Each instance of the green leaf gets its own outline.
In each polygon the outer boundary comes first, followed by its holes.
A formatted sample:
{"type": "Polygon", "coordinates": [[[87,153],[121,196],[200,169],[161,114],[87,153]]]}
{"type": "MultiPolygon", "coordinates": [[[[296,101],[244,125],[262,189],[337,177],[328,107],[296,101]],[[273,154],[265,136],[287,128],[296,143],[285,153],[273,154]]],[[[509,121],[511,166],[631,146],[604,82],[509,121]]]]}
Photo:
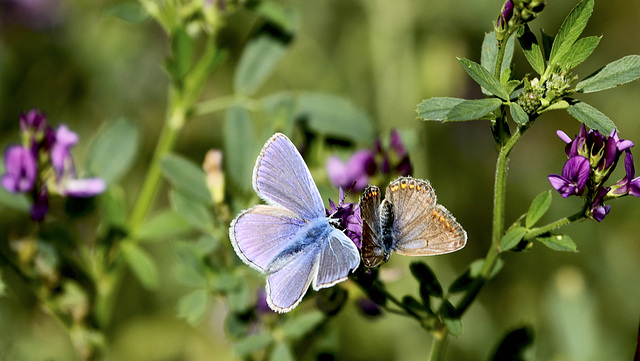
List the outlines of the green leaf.
{"type": "MultiPolygon", "coordinates": [[[[481,55],[481,65],[492,74],[494,73],[498,54],[498,43],[494,31],[486,33],[483,41],[481,55]]],[[[501,73],[505,72],[510,66],[514,51],[514,45],[515,39],[514,37],[510,37],[507,42],[504,56],[501,67],[501,73]]],[[[485,91],[484,87],[483,90],[486,95],[492,95],[485,91]]]]}
{"type": "Polygon", "coordinates": [[[457,278],[448,288],[449,293],[455,293],[464,292],[468,290],[473,283],[475,279],[471,276],[471,272],[468,268],[464,273],[457,278]]]}
{"type": "Polygon", "coordinates": [[[497,98],[487,98],[481,99],[466,100],[455,106],[452,109],[447,115],[447,121],[461,121],[476,120],[481,118],[488,114],[502,105],[502,101],[497,98]]]}
{"type": "Polygon", "coordinates": [[[267,116],[270,125],[269,127],[270,133],[277,131],[279,131],[285,134],[290,134],[292,133],[295,120],[295,97],[290,93],[276,93],[261,99],[262,107],[267,116]]]}
{"type": "Polygon", "coordinates": [[[294,32],[296,25],[296,12],[289,8],[285,8],[281,5],[271,1],[262,1],[258,2],[247,2],[246,7],[253,7],[252,10],[259,14],[283,30],[290,33],[294,32]]]}
{"type": "Polygon", "coordinates": [[[184,103],[187,107],[191,107],[198,99],[201,94],[201,91],[210,73],[220,65],[228,56],[228,51],[219,49],[216,45],[215,38],[211,37],[207,43],[204,51],[195,65],[191,69],[185,81],[184,103]]]}
{"type": "Polygon", "coordinates": [[[551,236],[539,237],[535,238],[549,248],[553,250],[558,251],[577,252],[577,246],[573,240],[567,235],[549,235],[551,236]]]}
{"type": "Polygon", "coordinates": [[[121,247],[122,253],[127,264],[137,278],[146,289],[157,289],[159,281],[157,267],[153,259],[148,254],[147,252],[132,242],[122,242],[121,247]]]}
{"type": "Polygon", "coordinates": [[[492,94],[504,100],[509,100],[509,95],[504,88],[498,79],[489,72],[489,71],[479,64],[465,58],[460,58],[459,61],[471,78],[472,78],[482,87],[492,94]]]}
{"type": "Polygon", "coordinates": [[[551,49],[552,46],[554,41],[554,37],[545,33],[543,29],[540,29],[542,46],[545,61],[549,62],[549,57],[551,49]]]}
{"type": "Polygon", "coordinates": [[[156,215],[148,221],[143,224],[134,234],[134,238],[144,242],[157,241],[161,240],[174,239],[194,231],[192,225],[188,222],[176,211],[167,209],[156,215]]]}
{"type": "Polygon", "coordinates": [[[443,316],[445,325],[450,334],[454,336],[459,336],[462,332],[462,323],[460,319],[456,309],[448,300],[444,300],[441,307],[441,312],[443,316]]]}
{"type": "Polygon", "coordinates": [[[209,299],[208,292],[204,289],[198,289],[183,296],[178,300],[177,307],[177,313],[179,317],[183,319],[192,326],[196,326],[204,317],[208,308],[209,299]]]}
{"type": "Polygon", "coordinates": [[[282,326],[283,334],[287,340],[295,341],[310,333],[320,325],[325,319],[325,315],[320,311],[316,310],[299,316],[295,318],[288,318],[282,326]]]}
{"type": "Polygon", "coordinates": [[[106,189],[106,191],[100,195],[101,200],[100,204],[103,212],[103,220],[110,226],[126,229],[127,225],[127,202],[125,193],[122,187],[115,185],[106,189]]]}
{"type": "Polygon", "coordinates": [[[264,82],[284,55],[285,54],[286,46],[281,40],[264,33],[253,39],[247,44],[241,57],[238,66],[234,75],[233,84],[235,91],[244,95],[252,95],[264,82]]]}
{"type": "Polygon", "coordinates": [[[538,220],[546,213],[550,206],[552,198],[551,195],[551,191],[547,190],[539,194],[532,202],[527,213],[526,218],[525,224],[527,228],[533,227],[538,220]]]}
{"type": "Polygon", "coordinates": [[[527,229],[523,227],[514,227],[506,232],[500,241],[500,251],[503,252],[508,250],[514,247],[522,240],[524,236],[527,232],[527,229]]]}
{"type": "Polygon", "coordinates": [[[615,87],[640,78],[640,55],[629,55],[608,64],[576,85],[576,90],[580,92],[587,93],[595,92],[615,87]]]}
{"type": "Polygon", "coordinates": [[[139,132],[137,126],[132,122],[125,118],[119,118],[103,125],[98,133],[97,137],[93,141],[89,150],[86,166],[86,170],[91,174],[99,177],[111,184],[116,183],[122,176],[128,172],[136,157],[139,145],[139,132]]]}
{"type": "Polygon", "coordinates": [[[550,59],[549,64],[554,65],[558,64],[558,61],[567,53],[583,31],[593,11],[594,4],[594,0],[583,0],[575,6],[564,21],[554,39],[549,58],[550,59]]]}
{"type": "Polygon", "coordinates": [[[137,2],[129,1],[121,2],[108,7],[103,13],[104,16],[112,16],[120,19],[127,22],[134,23],[139,23],[147,19],[149,15],[141,5],[137,2]]]}
{"type": "Polygon", "coordinates": [[[418,117],[424,120],[447,121],[447,114],[457,105],[465,101],[465,99],[446,97],[434,97],[424,100],[417,105],[416,112],[418,113],[418,117]]]}
{"type": "MultiPolygon", "coordinates": [[[[470,276],[473,280],[478,277],[486,259],[479,259],[472,262],[469,267],[470,276]]],[[[493,270],[489,277],[490,280],[497,275],[502,268],[505,263],[499,258],[495,265],[493,270]]]]}
{"type": "Polygon", "coordinates": [[[557,64],[566,70],[571,70],[588,58],[597,46],[601,38],[600,36],[590,36],[592,37],[587,37],[577,40],[566,53],[557,60],[557,64]]]}
{"type": "Polygon", "coordinates": [[[524,124],[528,123],[529,119],[528,115],[522,108],[518,103],[513,102],[509,103],[510,113],[515,122],[520,125],[524,125],[524,124]]]}
{"type": "Polygon", "coordinates": [[[544,73],[546,66],[544,56],[540,47],[537,39],[530,29],[527,23],[519,29],[518,39],[525,56],[527,60],[531,66],[537,73],[541,75],[544,73]]]}
{"type": "Polygon", "coordinates": [[[228,109],[224,129],[224,139],[225,169],[233,185],[242,191],[249,192],[252,188],[252,173],[256,155],[256,146],[253,122],[251,117],[248,111],[240,106],[235,105],[228,109]]]}
{"type": "Polygon", "coordinates": [[[205,231],[211,230],[213,227],[213,219],[207,207],[201,203],[191,201],[191,199],[185,196],[181,192],[174,190],[170,190],[170,197],[171,203],[176,212],[180,214],[184,220],[185,220],[191,225],[200,230],[205,231]]]}
{"type": "Polygon", "coordinates": [[[370,141],[375,135],[375,129],[372,121],[368,115],[346,98],[329,94],[319,93],[303,93],[298,96],[296,114],[300,117],[307,120],[310,129],[323,135],[332,136],[342,139],[348,139],[358,142],[363,142],[370,141]]]}
{"type": "Polygon", "coordinates": [[[569,114],[587,126],[598,131],[603,134],[610,134],[616,127],[612,120],[595,108],[588,104],[583,102],[578,102],[571,105],[567,110],[569,114]]]}
{"type": "Polygon", "coordinates": [[[527,347],[531,346],[533,342],[533,329],[527,325],[510,331],[503,337],[493,354],[491,361],[503,361],[507,360],[514,361],[520,361],[525,360],[524,353],[527,347]]]}
{"type": "Polygon", "coordinates": [[[235,350],[238,355],[242,358],[246,357],[252,353],[266,348],[273,342],[273,338],[269,332],[265,331],[262,331],[256,334],[250,335],[235,344],[235,350]]]}
{"type": "Polygon", "coordinates": [[[164,156],[161,161],[161,165],[164,176],[174,188],[189,198],[193,201],[205,204],[212,204],[212,198],[206,184],[205,175],[203,170],[191,161],[177,154],[169,153],[164,156]]]}
{"type": "MultiPolygon", "coordinates": [[[[424,305],[414,298],[414,297],[407,295],[403,297],[402,302],[403,308],[408,312],[417,317],[421,317],[420,314],[424,314],[426,310],[424,305]]],[[[431,313],[429,309],[428,313],[431,313]]]]}
{"type": "Polygon", "coordinates": [[[431,295],[438,297],[443,297],[443,291],[442,287],[437,278],[433,272],[425,263],[421,262],[412,262],[410,266],[410,270],[413,275],[420,283],[420,284],[425,286],[428,293],[431,295]]]}
{"type": "Polygon", "coordinates": [[[560,110],[569,108],[571,105],[565,100],[560,100],[553,103],[547,107],[542,109],[542,110],[537,111],[538,115],[549,111],[556,110],[560,110]]]}
{"type": "Polygon", "coordinates": [[[247,283],[246,278],[242,277],[236,277],[236,286],[227,291],[227,296],[229,308],[234,312],[239,313],[243,313],[247,311],[252,305],[250,302],[249,287],[247,283]]]}
{"type": "MultiPolygon", "coordinates": [[[[12,193],[7,191],[4,187],[0,187],[0,204],[13,209],[26,213],[30,213],[31,203],[26,194],[20,193],[12,193]]],[[[3,162],[0,162],[0,168],[4,168],[4,167],[3,162]]],[[[4,169],[0,171],[4,175],[4,169]]]]}
{"type": "Polygon", "coordinates": [[[269,356],[268,361],[295,361],[295,358],[291,352],[290,347],[287,343],[283,341],[278,341],[275,345],[269,356]]]}

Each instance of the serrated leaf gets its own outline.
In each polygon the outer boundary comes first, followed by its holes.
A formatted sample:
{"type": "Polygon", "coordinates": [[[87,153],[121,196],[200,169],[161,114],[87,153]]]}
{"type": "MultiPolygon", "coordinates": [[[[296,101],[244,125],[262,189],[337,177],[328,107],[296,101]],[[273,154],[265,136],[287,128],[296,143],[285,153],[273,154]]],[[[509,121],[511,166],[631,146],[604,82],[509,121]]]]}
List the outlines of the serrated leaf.
{"type": "Polygon", "coordinates": [[[527,229],[523,227],[515,227],[507,231],[500,241],[500,250],[503,252],[508,250],[516,246],[523,238],[526,233],[527,233],[527,229]]]}
{"type": "Polygon", "coordinates": [[[583,31],[593,11],[594,4],[594,0],[583,0],[575,6],[564,21],[554,39],[549,58],[549,63],[553,65],[557,64],[559,59],[561,59],[571,48],[583,31]]]}
{"type": "Polygon", "coordinates": [[[295,361],[295,358],[291,352],[290,347],[287,343],[283,341],[278,341],[275,345],[269,356],[269,361],[295,361]]]}
{"type": "Polygon", "coordinates": [[[127,264],[141,284],[148,289],[156,289],[159,282],[157,266],[153,260],[148,254],[147,252],[132,242],[122,242],[121,247],[122,253],[127,264]]]}
{"type": "Polygon", "coordinates": [[[460,58],[459,61],[471,78],[475,80],[482,87],[492,94],[504,100],[508,100],[509,96],[504,88],[498,79],[486,69],[483,66],[465,58],[460,58]]]}
{"type": "Polygon", "coordinates": [[[615,87],[640,78],[640,55],[629,55],[608,64],[576,85],[576,90],[585,93],[595,92],[615,87]]]}
{"type": "Polygon", "coordinates": [[[185,295],[178,300],[177,307],[177,315],[188,323],[193,326],[197,325],[204,317],[208,308],[209,299],[208,292],[204,289],[200,289],[191,292],[185,295]]]}
{"type": "Polygon", "coordinates": [[[194,202],[180,192],[175,190],[170,190],[170,199],[173,209],[186,221],[191,225],[196,228],[203,231],[211,230],[213,226],[213,219],[207,207],[201,203],[194,202]]]}
{"type": "Polygon", "coordinates": [[[601,36],[590,36],[592,37],[587,37],[577,40],[566,53],[562,56],[558,58],[557,63],[559,65],[566,70],[570,70],[574,68],[581,63],[590,56],[599,43],[601,36]]]}
{"type": "Polygon", "coordinates": [[[467,121],[480,119],[493,111],[502,105],[502,101],[497,98],[487,98],[481,99],[466,100],[453,107],[447,115],[447,121],[467,121]]]}
{"type": "Polygon", "coordinates": [[[233,82],[235,91],[241,94],[248,95],[252,95],[264,82],[284,55],[286,50],[286,45],[280,40],[268,34],[264,33],[249,41],[245,48],[240,59],[235,73],[233,82]]]}
{"type": "Polygon", "coordinates": [[[558,251],[577,252],[577,246],[573,240],[567,235],[552,235],[543,237],[538,237],[535,239],[542,243],[549,248],[553,250],[558,251]]]}
{"type": "Polygon", "coordinates": [[[125,118],[119,118],[105,124],[99,131],[97,136],[90,147],[86,165],[86,170],[91,174],[99,177],[111,184],[116,183],[123,175],[127,173],[136,157],[139,144],[139,132],[137,126],[132,122],[125,118]]]}
{"type": "Polygon", "coordinates": [[[363,142],[368,141],[374,137],[375,131],[371,118],[362,110],[346,98],[329,94],[308,92],[310,93],[303,93],[298,96],[296,107],[296,113],[298,117],[307,120],[309,128],[320,134],[336,137],[342,139],[348,139],[358,142],[363,142]]]}
{"type": "Polygon", "coordinates": [[[169,153],[165,155],[161,161],[161,165],[162,171],[165,177],[174,188],[192,200],[204,204],[212,204],[212,198],[206,183],[204,171],[194,163],[186,158],[176,154],[169,153]]]}
{"type": "MultiPolygon", "coordinates": [[[[498,54],[498,43],[494,31],[486,33],[483,41],[481,55],[481,65],[492,74],[494,73],[498,54]]],[[[515,38],[511,36],[507,41],[506,47],[501,67],[501,74],[502,74],[509,69],[513,55],[515,38]]],[[[492,95],[483,88],[483,92],[486,95],[492,95]]]]}
{"type": "Polygon", "coordinates": [[[567,109],[567,112],[576,119],[583,123],[587,126],[598,131],[603,134],[610,134],[616,127],[612,120],[593,106],[583,102],[576,102],[567,109]]]}
{"type": "Polygon", "coordinates": [[[518,103],[512,102],[509,105],[510,113],[515,122],[520,125],[524,125],[524,124],[528,123],[529,119],[528,115],[522,108],[518,103]]]}
{"type": "Polygon", "coordinates": [[[177,212],[174,210],[164,210],[139,227],[134,236],[134,238],[144,242],[165,240],[179,237],[193,231],[193,227],[177,212]]]}
{"type": "Polygon", "coordinates": [[[429,294],[438,297],[442,297],[443,293],[443,289],[436,276],[433,272],[425,263],[421,262],[412,262],[410,266],[410,270],[413,275],[420,283],[420,284],[425,286],[429,294]]]}
{"type": "Polygon", "coordinates": [[[325,320],[325,315],[320,311],[315,310],[299,316],[295,318],[288,319],[282,326],[282,331],[286,339],[294,341],[299,339],[311,332],[325,320]]]}
{"type": "Polygon", "coordinates": [[[235,344],[235,352],[242,358],[247,356],[254,352],[267,348],[273,342],[273,338],[269,332],[265,331],[262,331],[256,334],[250,335],[235,344]]]}
{"type": "Polygon", "coordinates": [[[544,56],[541,49],[537,39],[530,29],[526,23],[519,31],[518,39],[527,60],[531,66],[537,73],[541,75],[544,73],[546,66],[544,56]]]}
{"type": "Polygon", "coordinates": [[[552,199],[550,190],[541,193],[533,200],[530,206],[526,216],[525,224],[527,228],[533,227],[538,220],[547,212],[551,203],[552,199]]]}
{"type": "Polygon", "coordinates": [[[424,100],[417,105],[416,112],[418,113],[418,117],[424,120],[447,121],[447,114],[457,105],[465,101],[465,99],[446,97],[434,97],[424,100]]]}
{"type": "Polygon", "coordinates": [[[544,56],[545,61],[548,62],[551,49],[552,46],[554,41],[554,36],[546,34],[543,29],[540,29],[541,36],[542,48],[544,56]]]}
{"type": "Polygon", "coordinates": [[[228,109],[225,121],[224,130],[224,144],[225,166],[226,172],[235,187],[246,192],[250,191],[252,187],[252,173],[256,155],[256,145],[254,131],[253,121],[248,111],[240,106],[235,105],[228,109]]]}

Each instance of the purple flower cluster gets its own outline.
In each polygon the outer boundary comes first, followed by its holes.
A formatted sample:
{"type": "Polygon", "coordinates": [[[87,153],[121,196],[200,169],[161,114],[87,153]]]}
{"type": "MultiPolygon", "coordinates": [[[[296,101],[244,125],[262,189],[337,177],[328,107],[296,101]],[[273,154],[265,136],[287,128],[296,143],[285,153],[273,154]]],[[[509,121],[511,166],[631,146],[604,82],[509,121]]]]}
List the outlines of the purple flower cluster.
{"type": "Polygon", "coordinates": [[[586,215],[601,222],[610,210],[610,206],[603,203],[607,200],[627,195],[640,196],[640,177],[635,178],[635,172],[632,155],[630,149],[634,144],[631,140],[620,140],[615,129],[608,137],[595,130],[587,130],[583,124],[579,133],[573,140],[563,131],[557,131],[558,136],[566,143],[565,152],[569,158],[565,164],[561,175],[551,174],[548,178],[553,187],[565,198],[573,195],[585,197],[586,201],[585,209],[586,215]],[[609,187],[604,185],[615,168],[622,153],[625,153],[625,175],[620,181],[609,187]]]}
{"type": "Polygon", "coordinates": [[[402,176],[410,175],[412,168],[408,153],[400,138],[399,134],[396,130],[392,130],[390,137],[390,149],[384,149],[379,138],[376,140],[372,149],[364,149],[356,151],[345,163],[338,156],[333,156],[328,159],[326,165],[327,174],[332,185],[346,189],[352,189],[356,191],[362,191],[368,184],[370,178],[378,173],[386,175],[393,170],[402,176]]]}
{"type": "Polygon", "coordinates": [[[354,243],[359,250],[362,245],[361,239],[362,237],[362,221],[359,206],[357,203],[344,203],[345,194],[342,188],[340,188],[339,198],[339,202],[337,206],[333,201],[329,200],[331,208],[326,210],[326,214],[330,219],[331,223],[338,229],[344,232],[354,243]]]}
{"type": "Polygon", "coordinates": [[[55,130],[48,124],[46,116],[34,108],[26,114],[20,114],[20,124],[22,139],[22,144],[7,147],[4,158],[5,172],[1,180],[2,186],[8,191],[14,193],[29,193],[34,201],[31,210],[31,218],[36,221],[42,221],[48,210],[48,197],[49,193],[72,197],[89,197],[102,193],[107,186],[101,178],[77,179],[71,152],[71,148],[78,143],[78,136],[65,125],[61,125],[55,130]]]}

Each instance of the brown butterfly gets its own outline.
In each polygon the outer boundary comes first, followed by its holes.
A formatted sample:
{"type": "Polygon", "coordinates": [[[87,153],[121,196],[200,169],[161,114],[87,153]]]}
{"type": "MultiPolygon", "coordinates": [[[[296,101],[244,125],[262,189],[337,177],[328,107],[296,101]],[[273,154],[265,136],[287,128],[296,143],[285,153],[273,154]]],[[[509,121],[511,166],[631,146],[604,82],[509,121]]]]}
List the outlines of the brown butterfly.
{"type": "Polygon", "coordinates": [[[371,185],[366,188],[359,202],[360,211],[363,223],[361,256],[365,266],[371,268],[388,261],[392,250],[399,254],[410,256],[420,256],[444,254],[456,251],[464,247],[467,241],[467,233],[446,208],[436,203],[436,197],[435,192],[428,181],[406,177],[401,177],[389,184],[386,190],[386,197],[381,202],[381,193],[379,188],[371,185]]]}

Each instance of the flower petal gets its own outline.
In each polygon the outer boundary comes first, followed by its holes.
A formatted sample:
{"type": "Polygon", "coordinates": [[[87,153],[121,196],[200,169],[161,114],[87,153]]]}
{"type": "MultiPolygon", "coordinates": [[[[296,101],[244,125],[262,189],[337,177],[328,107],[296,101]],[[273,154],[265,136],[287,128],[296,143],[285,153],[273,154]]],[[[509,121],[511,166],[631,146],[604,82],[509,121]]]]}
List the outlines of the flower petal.
{"type": "Polygon", "coordinates": [[[22,146],[13,145],[7,148],[5,152],[5,164],[6,172],[2,178],[2,185],[7,191],[15,193],[22,192],[28,192],[34,187],[37,176],[37,165],[36,160],[32,152],[28,149],[22,146]]]}
{"type": "Polygon", "coordinates": [[[63,195],[74,197],[91,197],[99,194],[103,192],[106,188],[106,184],[103,179],[99,178],[88,178],[86,179],[69,179],[65,182],[64,186],[63,195]]]}
{"type": "Polygon", "coordinates": [[[577,194],[581,193],[589,177],[590,169],[589,161],[587,158],[580,156],[574,156],[568,160],[563,168],[562,176],[567,179],[575,183],[577,187],[577,194]]]}
{"type": "Polygon", "coordinates": [[[574,183],[559,175],[552,174],[547,177],[554,189],[555,189],[560,193],[563,198],[566,198],[573,194],[576,188],[574,183]]]}

